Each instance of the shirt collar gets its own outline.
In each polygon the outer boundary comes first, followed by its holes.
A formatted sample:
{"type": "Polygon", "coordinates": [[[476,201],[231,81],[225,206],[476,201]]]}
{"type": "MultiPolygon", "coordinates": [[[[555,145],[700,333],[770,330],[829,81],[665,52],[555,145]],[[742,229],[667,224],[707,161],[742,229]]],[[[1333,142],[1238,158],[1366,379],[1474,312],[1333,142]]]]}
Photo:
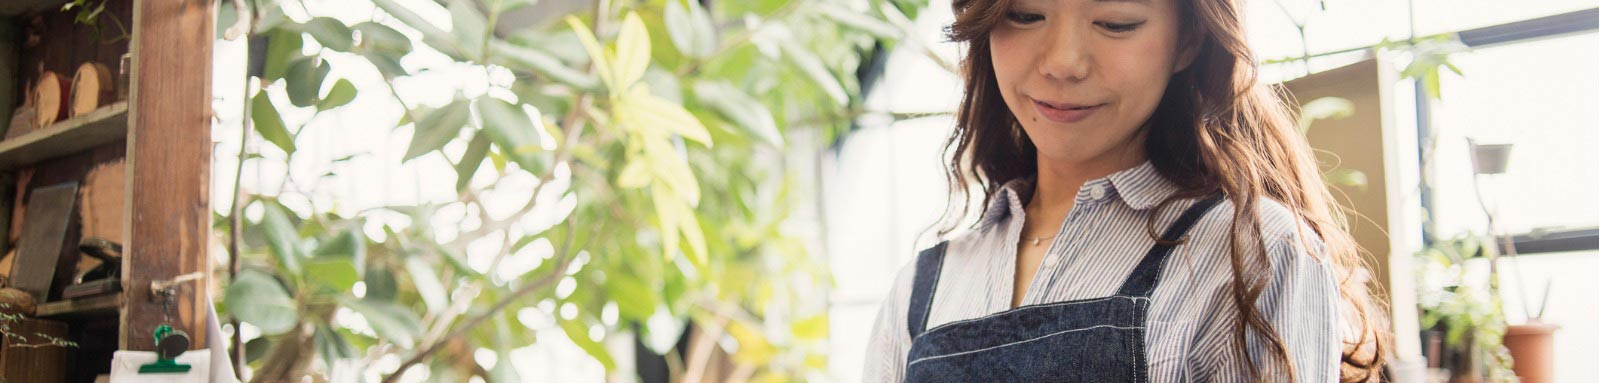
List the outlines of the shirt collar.
{"type": "MultiPolygon", "coordinates": [[[[1140,165],[1114,173],[1103,178],[1088,181],[1080,189],[1077,195],[1078,202],[1093,200],[1094,188],[1102,188],[1102,198],[1120,200],[1132,209],[1141,211],[1151,208],[1179,190],[1177,186],[1160,174],[1150,161],[1145,161],[1140,165]]],[[[980,227],[1000,222],[1013,215],[1021,215],[1024,209],[1023,203],[1033,191],[1033,177],[1025,177],[1012,180],[1003,185],[1000,190],[986,208],[980,222],[980,227]]]]}

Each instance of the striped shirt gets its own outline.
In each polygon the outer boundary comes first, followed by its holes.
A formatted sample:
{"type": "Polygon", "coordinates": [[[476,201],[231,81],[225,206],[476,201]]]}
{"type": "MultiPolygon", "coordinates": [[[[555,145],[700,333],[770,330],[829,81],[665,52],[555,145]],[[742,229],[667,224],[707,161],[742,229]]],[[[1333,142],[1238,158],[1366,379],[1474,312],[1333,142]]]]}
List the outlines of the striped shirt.
{"type": "MultiPolygon", "coordinates": [[[[1234,350],[1237,313],[1232,303],[1228,235],[1234,210],[1226,199],[1194,225],[1187,242],[1175,248],[1154,291],[1145,336],[1151,382],[1245,382],[1244,363],[1234,350]]],[[[1075,202],[1046,253],[1022,302],[1023,306],[1111,296],[1155,242],[1147,228],[1149,216],[1155,213],[1158,232],[1174,221],[1190,202],[1179,202],[1157,211],[1153,207],[1179,190],[1148,162],[1084,184],[1078,191],[1075,202]]],[[[1262,199],[1257,210],[1274,278],[1255,304],[1286,345],[1299,382],[1337,382],[1342,345],[1338,290],[1332,267],[1323,260],[1321,242],[1280,203],[1262,199]]],[[[1028,180],[1009,181],[988,206],[975,229],[950,241],[926,327],[1008,311],[1012,300],[1017,247],[1024,220],[1023,204],[1032,188],[1028,180]]],[[[906,318],[915,266],[914,261],[901,269],[887,300],[882,305],[868,346],[864,380],[871,382],[901,382],[910,345],[906,318]]],[[[1259,370],[1275,363],[1266,346],[1252,335],[1247,338],[1250,356],[1259,370]]]]}

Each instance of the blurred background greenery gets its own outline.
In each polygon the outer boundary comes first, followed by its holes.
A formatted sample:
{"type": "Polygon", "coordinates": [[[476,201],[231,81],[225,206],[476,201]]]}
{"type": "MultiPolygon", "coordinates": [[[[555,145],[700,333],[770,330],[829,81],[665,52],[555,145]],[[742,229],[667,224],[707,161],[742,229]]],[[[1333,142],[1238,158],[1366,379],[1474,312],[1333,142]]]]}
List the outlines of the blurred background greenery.
{"type": "Polygon", "coordinates": [[[783,381],[819,378],[826,367],[828,272],[783,225],[796,203],[796,171],[783,152],[795,137],[825,147],[864,112],[860,78],[871,71],[869,60],[895,44],[925,2],[912,0],[851,1],[541,1],[517,0],[373,1],[224,0],[217,23],[219,43],[246,45],[244,83],[218,85],[239,99],[240,121],[238,153],[218,153],[217,173],[230,172],[236,192],[214,220],[233,257],[218,309],[244,325],[235,333],[253,381],[440,381],[521,382],[511,351],[551,340],[552,327],[607,371],[645,374],[658,363],[673,380],[783,381]],[[451,199],[394,204],[328,199],[331,180],[357,176],[345,165],[362,161],[427,162],[418,183],[449,187],[451,199]],[[406,141],[402,155],[317,151],[298,146],[323,130],[352,130],[376,126],[406,141]],[[360,98],[398,104],[394,113],[330,117],[360,98]],[[404,87],[408,80],[443,72],[474,79],[481,84],[404,87]],[[276,169],[284,173],[276,185],[260,178],[276,169]],[[310,167],[326,173],[303,177],[290,170],[310,167]]]}

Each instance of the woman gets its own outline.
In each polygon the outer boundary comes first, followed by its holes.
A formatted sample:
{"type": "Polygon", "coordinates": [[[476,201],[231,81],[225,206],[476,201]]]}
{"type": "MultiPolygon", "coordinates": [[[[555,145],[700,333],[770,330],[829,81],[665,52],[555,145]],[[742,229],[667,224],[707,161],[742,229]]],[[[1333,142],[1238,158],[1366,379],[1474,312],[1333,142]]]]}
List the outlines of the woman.
{"type": "MultiPolygon", "coordinates": [[[[1304,141],[1280,101],[1256,80],[1253,58],[1244,42],[1239,0],[955,0],[950,37],[969,46],[964,62],[966,86],[948,164],[954,204],[963,203],[970,182],[982,185],[986,207],[971,232],[925,251],[901,272],[881,311],[868,349],[867,381],[1108,381],[1284,381],[1317,382],[1376,380],[1386,340],[1378,312],[1364,286],[1365,269],[1304,141]]],[[[967,212],[963,207],[942,233],[948,234],[967,212]]]]}

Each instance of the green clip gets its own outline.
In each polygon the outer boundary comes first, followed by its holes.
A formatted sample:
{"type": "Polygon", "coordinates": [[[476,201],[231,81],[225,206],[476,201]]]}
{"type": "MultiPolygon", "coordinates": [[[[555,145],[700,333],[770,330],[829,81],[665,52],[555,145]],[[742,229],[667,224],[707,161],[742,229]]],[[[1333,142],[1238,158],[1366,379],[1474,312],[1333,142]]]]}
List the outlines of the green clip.
{"type": "MultiPolygon", "coordinates": [[[[172,327],[166,324],[162,324],[157,327],[154,332],[154,339],[158,349],[156,362],[149,364],[142,365],[139,370],[140,374],[151,373],[184,373],[190,371],[191,366],[187,364],[180,364],[175,361],[176,355],[168,356],[161,346],[163,339],[170,335],[175,331],[172,327]]],[[[184,348],[187,348],[187,339],[182,339],[184,348]]]]}

